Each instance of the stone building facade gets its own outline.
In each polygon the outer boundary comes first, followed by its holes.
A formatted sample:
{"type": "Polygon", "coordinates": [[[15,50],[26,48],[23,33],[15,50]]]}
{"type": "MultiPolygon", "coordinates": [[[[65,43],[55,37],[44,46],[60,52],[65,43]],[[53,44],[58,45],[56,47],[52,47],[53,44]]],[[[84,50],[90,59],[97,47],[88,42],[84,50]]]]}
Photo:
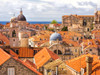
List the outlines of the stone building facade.
{"type": "Polygon", "coordinates": [[[100,11],[96,11],[94,15],[95,15],[94,22],[94,30],[99,30],[100,28],[100,11]]]}
{"type": "Polygon", "coordinates": [[[12,17],[10,23],[10,29],[9,27],[10,34],[9,32],[10,38],[9,37],[10,41],[10,47],[28,47],[29,45],[28,46],[28,41],[29,37],[33,35],[34,34],[34,30],[31,30],[31,29],[27,27],[27,22],[25,16],[24,17],[23,13],[21,9],[19,16],[18,14],[18,17],[12,17]]]}
{"type": "Polygon", "coordinates": [[[77,57],[81,55],[81,47],[67,46],[65,46],[61,44],[55,44],[50,47],[49,48],[50,50],[59,55],[62,60],[67,60],[77,57]]]}
{"type": "Polygon", "coordinates": [[[62,16],[62,26],[67,26],[68,27],[68,31],[73,31],[81,33],[85,35],[89,35],[91,30],[93,29],[94,16],[92,15],[66,15],[62,16]]]}
{"type": "Polygon", "coordinates": [[[29,69],[25,66],[19,62],[12,58],[10,58],[10,59],[5,62],[5,63],[0,66],[0,75],[10,75],[8,73],[8,69],[13,68],[11,69],[15,69],[14,70],[15,75],[39,75],[37,74],[31,70],[29,69]]]}

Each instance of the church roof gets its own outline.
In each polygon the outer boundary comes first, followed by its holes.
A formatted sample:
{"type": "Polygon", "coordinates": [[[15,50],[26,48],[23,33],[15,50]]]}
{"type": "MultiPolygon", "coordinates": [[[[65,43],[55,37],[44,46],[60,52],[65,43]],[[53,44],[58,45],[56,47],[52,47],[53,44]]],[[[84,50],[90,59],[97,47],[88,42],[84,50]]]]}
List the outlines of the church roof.
{"type": "Polygon", "coordinates": [[[26,19],[24,15],[23,14],[19,14],[21,15],[18,15],[17,20],[20,21],[26,21],[26,19]]]}
{"type": "Polygon", "coordinates": [[[60,42],[62,39],[62,38],[60,34],[55,32],[56,33],[53,33],[50,37],[50,41],[56,41],[58,39],[60,42]]]}

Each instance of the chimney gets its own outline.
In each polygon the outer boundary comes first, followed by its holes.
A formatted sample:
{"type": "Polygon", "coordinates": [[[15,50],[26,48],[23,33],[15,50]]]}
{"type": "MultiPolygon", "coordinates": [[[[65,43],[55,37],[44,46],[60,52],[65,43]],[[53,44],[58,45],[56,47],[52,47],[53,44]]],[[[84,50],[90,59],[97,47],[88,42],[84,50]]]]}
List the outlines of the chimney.
{"type": "Polygon", "coordinates": [[[93,57],[91,57],[87,56],[86,59],[86,75],[91,75],[92,69],[92,67],[93,57]]]}

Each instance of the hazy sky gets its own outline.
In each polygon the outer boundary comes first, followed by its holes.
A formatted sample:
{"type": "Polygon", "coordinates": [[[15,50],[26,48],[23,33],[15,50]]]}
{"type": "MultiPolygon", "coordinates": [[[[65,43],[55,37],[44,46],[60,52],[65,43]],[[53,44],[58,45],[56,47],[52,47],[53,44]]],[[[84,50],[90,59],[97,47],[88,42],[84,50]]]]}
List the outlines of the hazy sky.
{"type": "Polygon", "coordinates": [[[29,21],[50,21],[54,19],[58,21],[62,21],[62,16],[65,15],[75,14],[82,15],[93,15],[94,13],[94,11],[96,7],[97,4],[99,9],[100,5],[100,0],[0,0],[0,21],[9,21],[10,19],[13,15],[15,12],[15,16],[19,16],[18,15],[21,7],[23,9],[23,13],[25,16],[28,22],[29,21]]]}

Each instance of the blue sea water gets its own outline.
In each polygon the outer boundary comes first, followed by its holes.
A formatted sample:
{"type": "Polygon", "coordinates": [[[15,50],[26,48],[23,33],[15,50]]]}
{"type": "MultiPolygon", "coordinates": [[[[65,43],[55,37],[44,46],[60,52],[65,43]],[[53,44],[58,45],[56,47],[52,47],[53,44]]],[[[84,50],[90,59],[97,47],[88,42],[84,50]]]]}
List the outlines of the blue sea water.
{"type": "MultiPolygon", "coordinates": [[[[39,22],[41,21],[28,21],[28,23],[33,24],[50,24],[52,22],[43,21],[39,22]]],[[[10,22],[8,21],[0,21],[0,24],[7,25],[5,24],[10,22]]],[[[60,24],[61,24],[61,22],[57,22],[60,24]]]]}

